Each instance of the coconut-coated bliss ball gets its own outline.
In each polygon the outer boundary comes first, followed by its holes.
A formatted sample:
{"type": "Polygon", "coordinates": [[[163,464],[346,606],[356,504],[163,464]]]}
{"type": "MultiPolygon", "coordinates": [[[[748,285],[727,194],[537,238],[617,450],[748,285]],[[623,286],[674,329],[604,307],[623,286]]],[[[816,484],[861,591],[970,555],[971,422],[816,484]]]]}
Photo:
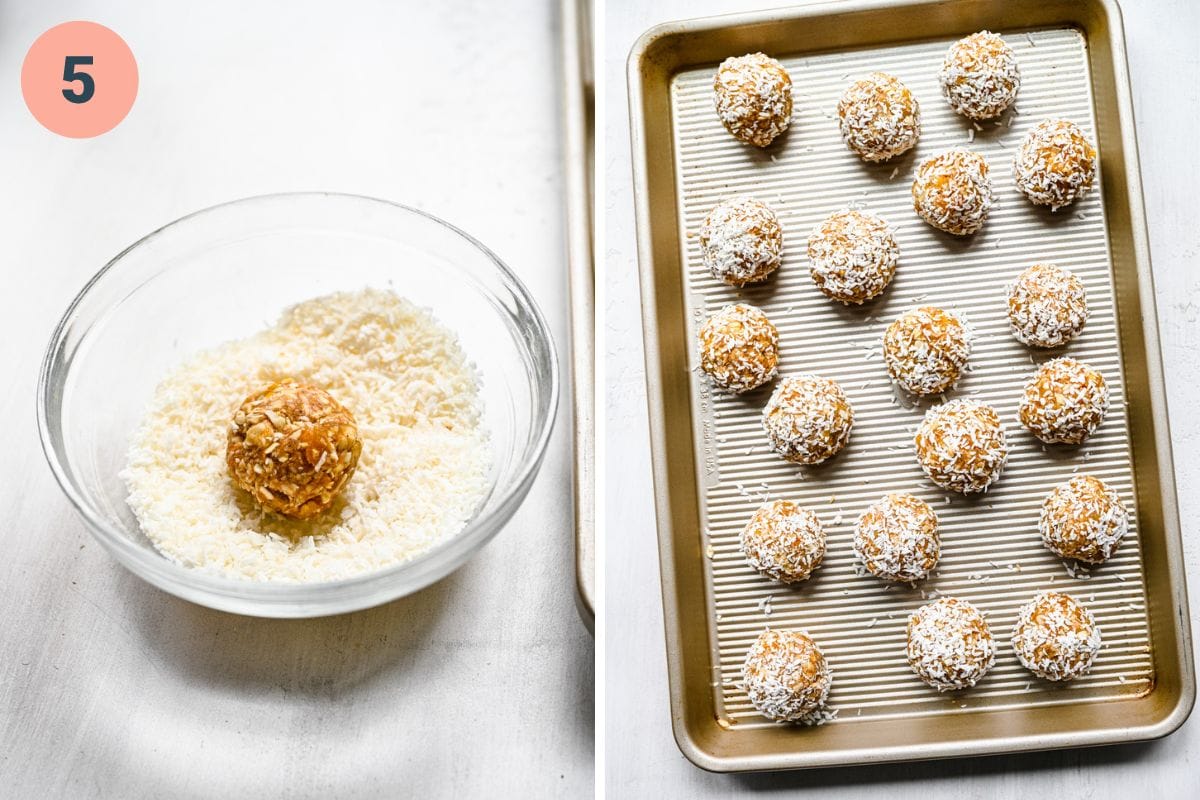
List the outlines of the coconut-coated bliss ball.
{"type": "Polygon", "coordinates": [[[235,412],[227,434],[226,464],[234,483],[247,492],[265,509],[296,519],[310,519],[329,509],[355,471],[363,444],[353,415],[326,391],[314,385],[288,379],[273,383],[245,399],[235,412]]]}
{"type": "Polygon", "coordinates": [[[937,516],[927,503],[911,494],[889,493],[868,507],[857,522],[853,543],[853,550],[860,561],[870,573],[884,580],[907,582],[925,579],[937,564],[940,556],[940,542],[937,516]]]}
{"type": "Polygon", "coordinates": [[[1083,283],[1074,273],[1052,264],[1035,264],[1022,272],[1008,288],[1007,305],[1010,327],[1015,337],[1025,345],[1046,348],[1058,347],[1065,344],[1081,332],[1089,316],[1086,291],[1083,283]]]}
{"type": "Polygon", "coordinates": [[[1034,204],[1048,206],[1055,210],[1070,204],[1084,195],[1092,186],[1095,176],[1097,161],[1096,149],[1079,126],[1067,120],[1054,119],[1041,122],[1027,134],[1020,144],[1013,163],[1014,176],[1017,188],[1034,204]]]}
{"type": "Polygon", "coordinates": [[[873,72],[847,88],[839,100],[837,110],[842,138],[850,149],[868,162],[884,161],[908,151],[916,144],[920,133],[920,115],[919,104],[909,89],[895,76],[882,72],[873,72]]]}
{"type": "Polygon", "coordinates": [[[991,119],[998,116],[1011,106],[1020,88],[1020,76],[1017,62],[1012,50],[1000,36],[985,30],[956,41],[947,51],[938,77],[942,92],[955,112],[973,120],[991,119]]]}
{"type": "Polygon", "coordinates": [[[971,333],[963,317],[953,312],[931,306],[924,306],[908,310],[889,325],[883,336],[883,357],[890,377],[907,392],[919,396],[941,394],[956,385],[968,360],[971,350],[971,333]]]}
{"type": "Polygon", "coordinates": [[[907,629],[907,657],[909,665],[921,680],[940,691],[965,689],[975,685],[993,666],[995,657],[995,643],[988,624],[980,612],[970,602],[952,597],[942,597],[917,609],[909,618],[907,629]]]}
{"type": "Polygon", "coordinates": [[[823,526],[815,513],[790,501],[778,500],[766,504],[757,509],[743,529],[740,540],[741,551],[749,564],[760,573],[772,579],[785,583],[794,583],[806,580],[821,563],[826,551],[826,536],[823,526]]]}
{"type": "Polygon", "coordinates": [[[826,703],[832,683],[832,673],[820,648],[806,632],[768,629],[761,633],[749,649],[742,666],[743,686],[752,705],[764,716],[775,721],[802,722],[826,703]]]}
{"type": "Polygon", "coordinates": [[[713,276],[727,284],[738,287],[765,280],[781,263],[783,243],[781,226],[775,213],[764,203],[747,195],[723,201],[713,208],[702,223],[699,233],[699,239],[703,260],[713,276]]]}
{"type": "Polygon", "coordinates": [[[894,277],[899,257],[899,247],[889,226],[881,217],[856,209],[848,208],[833,213],[813,228],[808,240],[807,250],[812,278],[820,291],[830,298],[845,304],[861,304],[880,295],[894,277]]]}
{"type": "Polygon", "coordinates": [[[1043,363],[1026,383],[1018,409],[1018,417],[1021,423],[1040,440],[1046,443],[1079,444],[1096,430],[1103,420],[1109,406],[1109,391],[1103,375],[1091,366],[1073,359],[1064,357],[1043,363]]]}
{"type": "Polygon", "coordinates": [[[971,235],[982,228],[994,203],[994,195],[987,162],[982,155],[962,148],[955,148],[928,159],[921,164],[912,185],[913,208],[923,220],[935,228],[956,235],[971,235]]]}
{"type": "Polygon", "coordinates": [[[759,308],[739,303],[727,305],[708,319],[698,333],[701,368],[716,386],[734,393],[746,392],[767,383],[776,376],[779,357],[779,337],[776,327],[759,308]]]}
{"type": "Polygon", "coordinates": [[[803,374],[785,378],[780,381],[764,409],[762,423],[770,445],[777,453],[790,462],[808,465],[821,463],[839,452],[848,443],[854,420],[854,412],[842,388],[836,381],[811,374],[803,374]]]}
{"type": "Polygon", "coordinates": [[[760,147],[766,147],[790,126],[793,108],[792,81],[786,69],[776,60],[761,53],[752,53],[746,55],[727,58],[718,68],[714,81],[714,100],[717,113],[722,123],[729,133],[741,141],[760,147]]]}
{"type": "Polygon", "coordinates": [[[1044,591],[1020,609],[1011,637],[1013,651],[1022,665],[1039,677],[1053,681],[1064,681],[1073,679],[1089,672],[1101,646],[1101,633],[1091,612],[1072,596],[1061,592],[1044,591]]]}
{"type": "Polygon", "coordinates": [[[1085,474],[1075,476],[1054,488],[1043,501],[1039,522],[1039,529],[1044,545],[1059,557],[1100,565],[1112,556],[1127,533],[1129,526],[1128,512],[1117,492],[1094,475],[1085,474]]]}
{"type": "Polygon", "coordinates": [[[914,440],[918,461],[926,475],[940,487],[965,494],[982,492],[998,479],[1006,463],[1008,452],[1005,433],[999,417],[992,407],[971,399],[956,399],[929,409],[917,431],[914,440]]]}

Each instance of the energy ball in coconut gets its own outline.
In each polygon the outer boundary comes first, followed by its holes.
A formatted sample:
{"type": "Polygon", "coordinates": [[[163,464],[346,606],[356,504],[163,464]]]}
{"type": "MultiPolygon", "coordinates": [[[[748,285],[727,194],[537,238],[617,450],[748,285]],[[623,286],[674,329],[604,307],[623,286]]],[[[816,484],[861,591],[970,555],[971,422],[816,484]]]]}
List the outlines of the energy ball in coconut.
{"type": "Polygon", "coordinates": [[[1011,49],[998,34],[982,31],[956,41],[947,51],[939,76],[942,92],[955,112],[973,120],[983,120],[997,117],[1012,105],[1020,87],[1020,76],[1016,59],[1011,49]]]}
{"type": "Polygon", "coordinates": [[[971,350],[971,333],[963,318],[955,313],[931,306],[923,306],[907,311],[889,325],[883,336],[883,356],[888,373],[897,384],[911,394],[923,397],[943,393],[956,385],[968,360],[971,350]]]}
{"type": "Polygon", "coordinates": [[[935,228],[956,235],[971,235],[982,228],[994,203],[994,195],[987,162],[980,154],[961,148],[954,148],[946,152],[929,158],[920,165],[912,185],[913,207],[920,217],[935,228]]]}
{"type": "Polygon", "coordinates": [[[1062,346],[1080,333],[1086,323],[1089,313],[1086,291],[1082,281],[1072,272],[1052,264],[1035,264],[1021,273],[1008,289],[1007,303],[1010,326],[1015,337],[1025,345],[1047,348],[1062,346]]]}
{"type": "Polygon", "coordinates": [[[802,722],[825,704],[832,684],[832,674],[824,656],[817,644],[806,632],[769,629],[760,634],[747,653],[742,669],[743,686],[752,704],[764,716],[774,721],[802,722]]]}
{"type": "Polygon", "coordinates": [[[707,320],[699,331],[700,365],[716,386],[734,393],[746,392],[767,383],[776,376],[779,357],[777,329],[764,313],[755,307],[740,303],[727,305],[707,320]]]}
{"type": "Polygon", "coordinates": [[[937,516],[928,504],[911,494],[890,493],[871,505],[858,520],[853,543],[853,551],[869,572],[882,579],[889,581],[911,582],[926,578],[938,562],[940,555],[940,542],[937,516]]]}
{"type": "Polygon", "coordinates": [[[764,280],[780,266],[782,255],[782,229],[774,212],[764,203],[747,195],[720,202],[708,215],[699,230],[699,240],[704,262],[714,277],[730,285],[738,287],[764,280]]]}
{"type": "Polygon", "coordinates": [[[235,412],[227,436],[226,464],[235,484],[252,495],[264,509],[295,519],[310,519],[329,509],[356,469],[362,444],[353,415],[324,390],[310,384],[283,379],[248,397],[235,412]]]}
{"type": "Polygon", "coordinates": [[[741,551],[749,564],[763,575],[784,583],[794,583],[806,580],[821,563],[826,552],[826,537],[822,524],[815,513],[790,501],[778,500],[761,506],[753,515],[742,531],[740,542],[741,551]]]}
{"type": "Polygon", "coordinates": [[[951,597],[942,597],[918,609],[909,618],[907,629],[907,657],[909,665],[921,680],[940,691],[965,689],[975,685],[994,665],[995,644],[987,622],[979,611],[967,601],[951,597]]]}
{"type": "Polygon", "coordinates": [[[929,409],[917,431],[914,440],[918,460],[925,474],[940,487],[966,494],[982,492],[998,479],[1005,465],[1008,453],[1005,433],[997,413],[989,406],[974,400],[957,399],[929,409]]]}
{"type": "Polygon", "coordinates": [[[1092,186],[1095,176],[1098,152],[1079,126],[1067,120],[1046,120],[1030,131],[1022,141],[1013,163],[1014,175],[1017,187],[1033,204],[1047,206],[1055,210],[1070,204],[1084,195],[1092,186]]]}
{"type": "Polygon", "coordinates": [[[884,161],[910,150],[917,142],[920,132],[920,114],[919,105],[910,90],[894,76],[881,72],[874,72],[846,88],[837,106],[841,134],[848,147],[869,163],[884,161]]]}
{"type": "Polygon", "coordinates": [[[860,304],[881,294],[895,275],[899,254],[899,247],[887,223],[877,216],[855,209],[846,209],[833,213],[814,228],[809,236],[807,249],[812,277],[818,289],[827,296],[845,304],[860,304]]]}
{"type": "Polygon", "coordinates": [[[1090,611],[1069,594],[1045,590],[1032,601],[1021,608],[1011,638],[1013,650],[1022,665],[1039,677],[1053,681],[1066,681],[1088,673],[1101,646],[1101,634],[1090,611]]]}
{"type": "Polygon", "coordinates": [[[1025,385],[1018,411],[1018,418],[1037,438],[1046,443],[1078,444],[1091,435],[1102,422],[1109,405],[1109,391],[1103,376],[1099,371],[1079,361],[1064,357],[1043,363],[1025,385]]]}
{"type": "Polygon", "coordinates": [[[771,447],[787,461],[809,465],[821,463],[839,452],[849,440],[854,420],[854,412],[842,388],[836,381],[809,374],[786,377],[777,386],[763,411],[762,423],[771,447]]]}
{"type": "Polygon", "coordinates": [[[761,53],[753,53],[748,55],[727,58],[718,68],[714,81],[714,97],[717,114],[725,127],[736,139],[760,147],[766,147],[790,126],[793,108],[792,83],[790,76],[779,62],[761,53]]]}
{"type": "Polygon", "coordinates": [[[1112,556],[1128,531],[1129,523],[1128,513],[1119,495],[1096,476],[1089,475],[1076,475],[1066,482],[1055,487],[1043,501],[1039,523],[1039,529],[1045,546],[1059,557],[1100,565],[1112,556]]]}

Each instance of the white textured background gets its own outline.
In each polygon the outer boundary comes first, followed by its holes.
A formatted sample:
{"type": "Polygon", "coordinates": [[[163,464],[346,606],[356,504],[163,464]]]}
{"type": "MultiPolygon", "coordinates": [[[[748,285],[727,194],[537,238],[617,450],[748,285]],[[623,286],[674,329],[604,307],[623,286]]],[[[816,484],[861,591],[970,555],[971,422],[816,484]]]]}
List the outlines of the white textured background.
{"type": "Polygon", "coordinates": [[[275,191],[321,189],[369,194],[411,204],[443,217],[483,240],[527,282],[565,346],[565,270],[563,258],[557,8],[552,0],[493,3],[288,2],[7,2],[0,3],[0,219],[5,255],[0,267],[0,502],[0,797],[587,797],[592,792],[593,644],[575,612],[568,419],[561,417],[542,474],[513,522],[465,568],[425,592],[371,611],[312,621],[255,620],[209,611],[152,589],[110,561],[74,516],[43,461],[35,431],[34,388],[41,352],[58,317],[86,279],[124,246],[185,213],[232,198],[275,191]],[[31,118],[19,94],[19,71],[26,49],[46,28],[75,18],[101,21],[125,37],[140,65],[140,91],[132,112],[114,131],[93,140],[71,141],[46,132],[31,118]]]}
{"type": "MultiPolygon", "coordinates": [[[[668,20],[772,7],[777,4],[731,0],[661,0],[655,4],[608,0],[605,66],[607,85],[606,223],[608,432],[607,469],[607,656],[606,660],[607,784],[610,798],[699,798],[810,789],[825,797],[859,797],[868,792],[918,791],[928,798],[1057,797],[1182,797],[1200,790],[1196,761],[1200,753],[1200,722],[1193,720],[1169,739],[1157,743],[1018,756],[767,775],[723,776],[701,772],[680,755],[671,736],[648,443],[626,101],[625,59],[635,39],[649,26],[668,20]]],[[[1200,250],[1194,207],[1186,202],[1200,166],[1192,135],[1200,116],[1200,64],[1193,43],[1200,30],[1200,7],[1188,0],[1125,3],[1124,12],[1170,405],[1184,535],[1193,534],[1200,501],[1191,490],[1200,478],[1200,459],[1195,454],[1200,422],[1191,410],[1200,399],[1197,314],[1200,310],[1200,277],[1193,268],[1200,250]]],[[[1200,629],[1200,546],[1185,542],[1193,587],[1193,630],[1200,629]]]]}

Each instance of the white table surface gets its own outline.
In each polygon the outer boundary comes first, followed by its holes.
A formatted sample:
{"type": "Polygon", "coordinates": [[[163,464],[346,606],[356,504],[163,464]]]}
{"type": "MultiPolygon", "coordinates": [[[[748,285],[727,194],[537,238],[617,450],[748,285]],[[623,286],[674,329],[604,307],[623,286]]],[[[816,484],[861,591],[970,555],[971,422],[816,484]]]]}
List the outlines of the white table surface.
{"type": "Polygon", "coordinates": [[[264,621],[209,611],[151,588],[112,562],[75,517],[43,461],[35,428],[34,394],[39,361],[55,321],[87,279],[120,249],[161,224],[223,200],[275,191],[318,189],[363,193],[411,204],[448,219],[486,242],[529,284],[563,346],[566,329],[557,9],[552,0],[495,3],[288,2],[5,2],[0,7],[0,216],[5,255],[0,265],[0,420],[4,420],[0,489],[5,515],[0,534],[0,797],[585,797],[593,787],[593,644],[575,609],[569,420],[561,416],[541,477],[511,524],[467,566],[427,591],[373,610],[312,621],[264,621]],[[41,129],[20,100],[18,76],[24,53],[41,31],[73,18],[101,21],[126,38],[140,65],[140,92],[131,114],[116,130],[93,140],[66,140],[41,129]]]}
{"type": "MultiPolygon", "coordinates": [[[[608,0],[605,59],[607,130],[606,140],[607,382],[607,519],[606,782],[609,798],[703,798],[812,789],[823,798],[860,797],[869,792],[918,792],[927,800],[1004,797],[1082,798],[1183,797],[1200,791],[1200,720],[1195,716],[1175,735],[1156,743],[1017,756],[776,774],[734,776],[705,773],[683,759],[671,737],[648,440],[626,100],[625,61],[632,43],[648,27],[665,21],[784,5],[756,0],[660,0],[654,3],[608,0]]],[[[1187,202],[1200,167],[1193,135],[1200,118],[1200,66],[1194,41],[1200,30],[1200,6],[1190,0],[1124,1],[1123,6],[1165,364],[1184,537],[1196,536],[1200,478],[1200,417],[1193,412],[1200,399],[1200,272],[1196,269],[1200,240],[1194,203],[1187,202]]],[[[1200,633],[1200,542],[1184,541],[1191,582],[1193,631],[1200,633]]]]}

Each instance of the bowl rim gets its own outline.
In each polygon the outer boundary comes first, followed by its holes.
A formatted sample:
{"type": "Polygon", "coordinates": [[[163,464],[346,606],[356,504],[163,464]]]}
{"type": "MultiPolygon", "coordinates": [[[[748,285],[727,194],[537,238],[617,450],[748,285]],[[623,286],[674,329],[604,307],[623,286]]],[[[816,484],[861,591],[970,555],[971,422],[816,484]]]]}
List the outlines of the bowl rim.
{"type": "Polygon", "coordinates": [[[525,284],[491,249],[462,229],[426,211],[397,202],[361,194],[331,191],[297,191],[252,195],[212,205],[184,215],[151,231],[117,253],[79,289],[53,329],[41,362],[36,396],[38,432],[42,450],[58,485],[90,531],[125,567],[162,590],[208,607],[248,615],[278,617],[313,617],[359,610],[395,600],[431,585],[459,567],[502,529],[525,498],[544,458],[557,414],[561,387],[557,348],[544,315],[525,284]],[[358,202],[389,207],[439,225],[471,245],[497,269],[504,284],[516,295],[521,311],[531,317],[536,338],[546,349],[549,381],[545,411],[535,416],[535,436],[530,436],[517,471],[500,493],[495,507],[489,514],[472,518],[461,530],[424,552],[395,565],[344,578],[317,582],[285,582],[253,581],[187,568],[156,551],[137,545],[100,515],[72,481],[67,467],[59,460],[53,441],[48,407],[52,373],[67,331],[79,307],[94,288],[129,253],[192,219],[234,206],[269,203],[286,200],[326,200],[358,202]],[[388,585],[396,575],[411,573],[418,566],[426,567],[415,584],[390,593],[369,593],[370,588],[388,585]],[[442,564],[429,565],[436,555],[450,551],[442,564]]]}

